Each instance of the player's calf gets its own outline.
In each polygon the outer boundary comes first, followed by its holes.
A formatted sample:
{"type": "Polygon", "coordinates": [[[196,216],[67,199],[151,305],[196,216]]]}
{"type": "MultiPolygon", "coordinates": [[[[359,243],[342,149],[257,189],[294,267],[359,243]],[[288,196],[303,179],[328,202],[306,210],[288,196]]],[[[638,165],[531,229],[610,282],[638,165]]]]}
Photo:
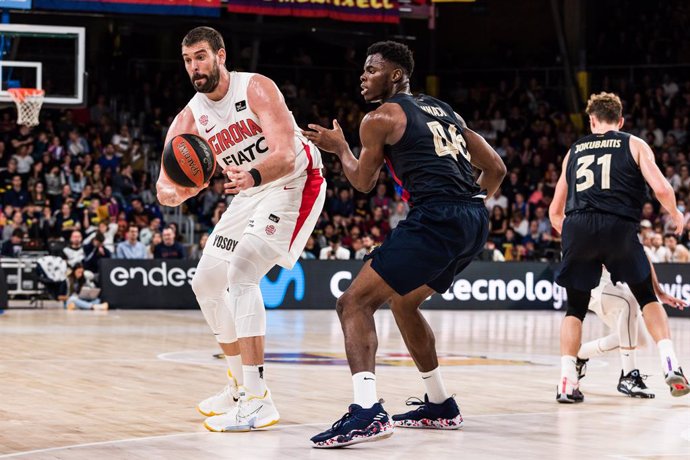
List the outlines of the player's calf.
{"type": "Polygon", "coordinates": [[[454,397],[451,397],[439,404],[435,404],[429,401],[428,395],[425,394],[423,402],[420,398],[410,398],[405,402],[409,406],[418,406],[416,409],[402,414],[397,414],[392,416],[394,426],[398,427],[413,428],[439,429],[444,430],[455,430],[463,427],[463,419],[454,397]]]}

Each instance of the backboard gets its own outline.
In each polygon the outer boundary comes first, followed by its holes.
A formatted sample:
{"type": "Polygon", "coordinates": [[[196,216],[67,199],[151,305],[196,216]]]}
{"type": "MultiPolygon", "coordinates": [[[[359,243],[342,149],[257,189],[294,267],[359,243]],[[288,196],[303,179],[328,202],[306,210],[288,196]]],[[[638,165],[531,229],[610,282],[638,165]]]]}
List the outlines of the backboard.
{"type": "Polygon", "coordinates": [[[55,106],[77,106],[84,103],[85,93],[85,29],[81,27],[71,27],[23,24],[0,24],[0,102],[12,102],[7,90],[14,87],[35,88],[46,90],[44,104],[55,106]]]}

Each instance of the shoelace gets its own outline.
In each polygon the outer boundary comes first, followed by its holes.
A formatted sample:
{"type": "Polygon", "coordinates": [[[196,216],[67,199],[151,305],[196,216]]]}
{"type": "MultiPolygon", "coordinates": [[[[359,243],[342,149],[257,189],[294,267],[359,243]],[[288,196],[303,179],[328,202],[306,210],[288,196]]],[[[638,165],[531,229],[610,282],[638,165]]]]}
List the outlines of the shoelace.
{"type": "MultiPolygon", "coordinates": [[[[408,406],[423,406],[425,405],[425,401],[417,397],[408,397],[405,403],[408,406]]],[[[424,407],[419,407],[415,410],[419,410],[423,408],[424,407]]]]}
{"type": "Polygon", "coordinates": [[[644,382],[648,377],[648,375],[638,374],[638,376],[633,378],[634,383],[641,388],[646,389],[647,387],[645,383],[644,382]]]}
{"type": "Polygon", "coordinates": [[[337,430],[339,428],[348,420],[352,417],[352,413],[348,411],[348,412],[344,414],[341,418],[332,424],[331,429],[333,431],[337,430]]]}

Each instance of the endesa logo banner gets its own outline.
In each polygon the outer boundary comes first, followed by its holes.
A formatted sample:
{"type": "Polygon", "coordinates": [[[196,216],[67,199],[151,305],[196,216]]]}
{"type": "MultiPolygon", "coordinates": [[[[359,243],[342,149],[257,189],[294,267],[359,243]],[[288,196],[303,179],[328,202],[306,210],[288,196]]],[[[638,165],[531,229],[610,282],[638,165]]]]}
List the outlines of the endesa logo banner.
{"type": "MultiPolygon", "coordinates": [[[[544,309],[565,310],[567,299],[565,290],[553,281],[559,266],[537,262],[495,263],[491,262],[474,262],[459,275],[447,291],[431,296],[423,305],[423,309],[544,309]]],[[[102,297],[115,308],[168,308],[175,309],[198,308],[191,286],[197,261],[183,260],[128,260],[106,259],[101,261],[101,275],[102,297]]],[[[337,298],[344,292],[362,267],[361,261],[320,261],[311,260],[298,262],[291,270],[275,267],[260,282],[264,303],[267,309],[334,309],[337,298]]],[[[690,301],[690,264],[660,264],[655,266],[662,288],[672,295],[690,301]]],[[[668,308],[669,315],[690,317],[690,308],[684,311],[668,308]]]]}

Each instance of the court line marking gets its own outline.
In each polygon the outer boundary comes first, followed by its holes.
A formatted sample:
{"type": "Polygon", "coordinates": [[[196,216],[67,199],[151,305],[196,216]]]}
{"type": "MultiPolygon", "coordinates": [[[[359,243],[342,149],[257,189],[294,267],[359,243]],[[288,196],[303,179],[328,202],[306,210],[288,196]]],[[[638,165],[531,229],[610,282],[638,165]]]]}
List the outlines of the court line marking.
{"type": "MultiPolygon", "coordinates": [[[[187,436],[208,435],[213,435],[208,431],[201,431],[197,432],[168,434],[153,436],[94,442],[34,450],[0,455],[0,459],[20,457],[35,454],[60,451],[87,447],[113,445],[132,442],[164,439],[187,436]]],[[[513,413],[495,414],[483,414],[471,416],[466,416],[463,418],[468,420],[475,419],[497,417],[514,417],[540,415],[555,415],[560,416],[568,414],[574,414],[579,415],[611,412],[611,409],[607,410],[599,409],[601,410],[561,412],[563,411],[539,412],[513,413]]],[[[323,422],[321,423],[315,423],[280,425],[265,431],[283,431],[291,428],[313,426],[328,426],[332,422],[323,422]]],[[[657,408],[649,408],[655,410],[657,408]]]]}

